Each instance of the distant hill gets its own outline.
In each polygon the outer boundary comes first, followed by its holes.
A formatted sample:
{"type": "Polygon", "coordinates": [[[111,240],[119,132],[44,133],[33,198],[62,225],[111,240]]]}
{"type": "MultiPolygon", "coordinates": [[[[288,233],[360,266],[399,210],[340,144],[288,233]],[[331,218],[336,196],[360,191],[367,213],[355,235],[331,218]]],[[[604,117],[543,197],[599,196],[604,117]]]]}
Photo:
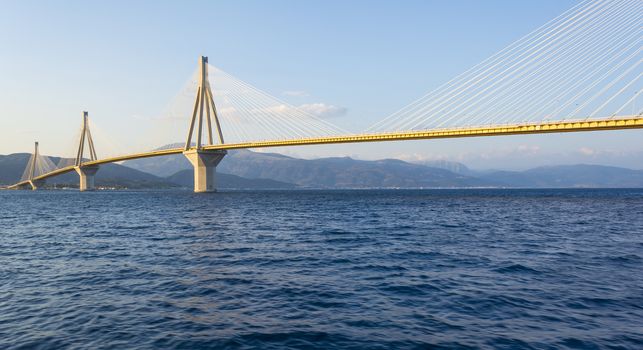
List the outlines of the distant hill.
{"type": "MultiPolygon", "coordinates": [[[[96,175],[95,180],[97,186],[108,187],[124,187],[133,189],[150,188],[170,188],[179,186],[160,177],[121,165],[112,163],[100,166],[100,170],[96,175]]],[[[6,185],[15,183],[19,181],[30,158],[29,154],[22,153],[4,156],[0,154],[0,184],[6,185]]],[[[54,177],[47,181],[48,185],[78,186],[78,175],[74,172],[54,177]]],[[[55,164],[61,159],[57,157],[49,157],[55,164]]]]}
{"type": "MultiPolygon", "coordinates": [[[[303,187],[328,188],[410,187],[508,187],[537,188],[588,187],[643,187],[642,171],[629,169],[596,165],[576,165],[541,167],[523,171],[480,171],[469,169],[465,164],[448,161],[428,161],[417,164],[392,159],[376,161],[362,161],[349,158],[327,158],[308,160],[294,158],[274,153],[262,153],[245,150],[234,150],[229,153],[220,164],[216,171],[254,179],[269,179],[296,184],[303,187]]],[[[163,176],[165,165],[170,169],[191,169],[191,166],[182,155],[167,157],[162,162],[156,162],[153,158],[143,159],[124,163],[129,166],[163,176]],[[160,175],[154,171],[161,171],[160,175]]]]}
{"type": "Polygon", "coordinates": [[[15,153],[17,154],[5,155],[0,155],[0,183],[5,185],[12,184],[16,182],[20,179],[30,158],[30,154],[24,153],[15,153]]]}
{"type": "Polygon", "coordinates": [[[268,178],[297,184],[306,187],[339,188],[418,188],[491,186],[489,182],[451,172],[447,170],[423,166],[394,159],[371,161],[356,160],[348,157],[307,160],[293,158],[275,154],[265,154],[246,151],[238,152],[228,161],[221,164],[221,171],[249,178],[268,178]]]}
{"type": "MultiPolygon", "coordinates": [[[[262,153],[245,150],[232,150],[217,167],[217,188],[275,189],[302,188],[445,188],[478,187],[535,188],[590,188],[643,187],[643,171],[596,165],[573,165],[540,167],[524,171],[474,171],[459,163],[443,161],[428,164],[434,165],[415,164],[393,159],[370,161],[357,160],[347,157],[340,157],[305,160],[274,153],[262,153]]],[[[137,188],[157,188],[192,187],[192,167],[182,155],[126,161],[123,165],[111,164],[102,166],[96,177],[97,186],[137,188]],[[168,169],[174,171],[168,174],[168,169]]],[[[15,154],[0,157],[0,184],[10,184],[18,181],[29,158],[29,154],[15,154]]],[[[49,184],[68,184],[77,187],[78,180],[76,174],[71,173],[49,180],[49,184]]],[[[59,159],[53,158],[54,163],[59,159]]]]}
{"type": "MultiPolygon", "coordinates": [[[[454,173],[444,169],[435,168],[394,159],[371,161],[354,160],[348,157],[334,158],[326,158],[310,160],[294,158],[274,153],[262,153],[245,150],[231,150],[217,168],[218,172],[225,173],[252,179],[269,179],[309,188],[404,188],[471,187],[494,186],[494,182],[454,173]]],[[[165,175],[165,170],[159,171],[161,164],[172,169],[191,169],[191,166],[182,155],[168,156],[162,163],[158,163],[153,159],[142,159],[123,163],[128,166],[158,175],[165,175]]]]}
{"type": "Polygon", "coordinates": [[[568,165],[539,167],[520,172],[502,171],[493,172],[482,175],[481,178],[496,181],[508,187],[551,188],[628,188],[643,187],[643,171],[616,167],[594,165],[581,164],[577,165],[568,165]]]}
{"type": "Polygon", "coordinates": [[[448,170],[454,173],[459,174],[470,176],[477,176],[479,172],[472,170],[462,163],[445,160],[429,160],[427,161],[414,162],[414,163],[424,165],[430,167],[438,168],[448,170]]]}
{"type": "MultiPolygon", "coordinates": [[[[297,187],[296,185],[268,179],[247,179],[242,177],[216,172],[216,187],[222,189],[293,189],[297,187]]],[[[193,188],[194,184],[194,175],[192,169],[185,169],[187,170],[182,170],[166,178],[166,180],[177,185],[188,188],[193,188]]]]}
{"type": "MultiPolygon", "coordinates": [[[[193,173],[191,169],[179,171],[171,176],[164,178],[118,164],[105,164],[100,167],[95,179],[97,187],[117,187],[133,189],[163,189],[184,187],[193,188],[193,173]]],[[[296,185],[268,179],[247,179],[237,176],[217,173],[217,187],[224,189],[291,189],[297,187],[296,185]]],[[[0,154],[0,185],[9,185],[19,181],[30,158],[30,154],[23,153],[4,156],[0,154]]],[[[48,186],[78,187],[78,175],[73,172],[52,178],[47,181],[48,186]]],[[[54,163],[58,162],[61,158],[51,157],[54,163]]]]}

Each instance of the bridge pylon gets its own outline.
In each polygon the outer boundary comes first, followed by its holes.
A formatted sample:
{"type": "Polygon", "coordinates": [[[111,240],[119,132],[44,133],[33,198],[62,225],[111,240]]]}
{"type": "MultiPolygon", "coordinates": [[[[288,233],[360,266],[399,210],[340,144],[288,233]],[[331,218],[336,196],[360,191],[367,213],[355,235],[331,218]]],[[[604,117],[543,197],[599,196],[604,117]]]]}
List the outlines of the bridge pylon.
{"type": "Polygon", "coordinates": [[[32,190],[36,190],[40,187],[41,187],[45,184],[45,180],[36,180],[34,179],[36,174],[36,168],[39,157],[39,143],[35,142],[34,154],[33,155],[32,161],[30,164],[29,174],[28,178],[29,186],[30,184],[32,190]]]}
{"type": "Polygon", "coordinates": [[[78,148],[74,169],[78,174],[80,179],[79,188],[80,191],[91,191],[95,189],[95,183],[94,178],[96,173],[99,169],[99,166],[95,165],[82,165],[85,161],[84,157],[85,145],[87,143],[89,154],[89,160],[93,161],[97,160],[97,157],[88,122],[88,111],[83,111],[83,125],[78,148]]]}
{"type": "Polygon", "coordinates": [[[203,119],[206,118],[207,130],[208,144],[212,145],[214,142],[212,126],[215,125],[219,142],[223,144],[224,140],[217,112],[208,78],[208,58],[202,55],[199,60],[199,81],[190,125],[186,142],[183,153],[188,159],[194,167],[194,192],[200,193],[216,191],[215,181],[216,167],[227,153],[225,150],[207,150],[203,149],[202,139],[204,126],[203,119]],[[193,147],[192,138],[195,133],[195,125],[196,127],[196,141],[193,147]]]}

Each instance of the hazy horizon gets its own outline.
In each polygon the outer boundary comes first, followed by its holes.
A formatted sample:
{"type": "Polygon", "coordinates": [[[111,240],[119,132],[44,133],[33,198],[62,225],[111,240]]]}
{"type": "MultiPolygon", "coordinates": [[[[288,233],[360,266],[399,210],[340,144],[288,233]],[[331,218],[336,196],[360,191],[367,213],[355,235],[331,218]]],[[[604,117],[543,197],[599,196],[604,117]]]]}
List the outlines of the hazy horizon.
{"type": "MultiPolygon", "coordinates": [[[[531,165],[527,162],[520,162],[520,153],[500,155],[497,159],[501,162],[506,162],[508,158],[514,160],[513,165],[493,166],[493,162],[482,163],[468,159],[462,160],[456,159],[434,158],[423,158],[416,155],[397,157],[371,158],[365,157],[359,154],[353,155],[325,155],[321,156],[301,154],[294,152],[288,152],[288,149],[282,147],[278,149],[263,148],[247,150],[259,153],[275,153],[295,158],[306,159],[310,160],[334,157],[349,157],[356,160],[372,161],[388,159],[398,159],[406,162],[425,165],[431,162],[443,161],[462,164],[475,171],[503,170],[508,171],[522,171],[539,167],[577,165],[589,165],[617,167],[635,170],[643,170],[643,167],[632,167],[618,164],[618,159],[614,159],[602,162],[589,160],[587,161],[575,161],[574,155],[568,155],[568,158],[562,157],[558,158],[558,162],[551,161],[543,162],[531,165]]],[[[7,156],[13,154],[31,154],[28,152],[16,152],[8,154],[0,154],[0,156],[7,156]]],[[[55,157],[61,157],[60,155],[50,154],[43,154],[44,156],[55,157]]],[[[156,147],[160,149],[170,145],[174,145],[177,143],[172,143],[156,147]]],[[[643,152],[636,155],[643,160],[643,152]]]]}

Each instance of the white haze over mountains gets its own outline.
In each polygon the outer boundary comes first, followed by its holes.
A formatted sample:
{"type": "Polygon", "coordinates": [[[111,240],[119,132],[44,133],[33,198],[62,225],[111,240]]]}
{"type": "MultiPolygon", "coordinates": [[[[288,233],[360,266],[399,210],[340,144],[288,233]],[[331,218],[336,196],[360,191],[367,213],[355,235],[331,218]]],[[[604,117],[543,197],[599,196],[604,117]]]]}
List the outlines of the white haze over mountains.
{"type": "Polygon", "coordinates": [[[643,170],[643,151],[605,151],[582,147],[572,151],[555,153],[544,151],[537,146],[526,146],[514,149],[501,149],[491,152],[464,152],[453,156],[435,155],[426,155],[417,153],[405,154],[400,154],[395,158],[415,163],[424,163],[435,161],[448,161],[462,163],[470,168],[480,170],[498,169],[507,170],[524,170],[538,166],[582,164],[592,164],[622,167],[643,170]]]}

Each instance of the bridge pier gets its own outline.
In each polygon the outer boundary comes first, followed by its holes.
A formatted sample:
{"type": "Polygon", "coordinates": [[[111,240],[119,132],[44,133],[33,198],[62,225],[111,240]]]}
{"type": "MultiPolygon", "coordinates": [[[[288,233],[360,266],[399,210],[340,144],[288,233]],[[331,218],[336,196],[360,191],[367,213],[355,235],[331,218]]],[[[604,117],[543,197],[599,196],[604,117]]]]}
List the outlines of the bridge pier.
{"type": "Polygon", "coordinates": [[[45,185],[46,181],[44,180],[29,180],[28,184],[19,187],[19,189],[27,189],[34,190],[34,191],[45,185]]]}
{"type": "Polygon", "coordinates": [[[216,192],[215,179],[216,167],[227,153],[225,150],[212,150],[210,151],[194,149],[182,152],[194,167],[194,193],[216,192]]]}
{"type": "Polygon", "coordinates": [[[79,186],[79,191],[91,191],[95,190],[95,173],[99,170],[99,166],[78,166],[74,168],[78,174],[80,179],[79,186]]]}

